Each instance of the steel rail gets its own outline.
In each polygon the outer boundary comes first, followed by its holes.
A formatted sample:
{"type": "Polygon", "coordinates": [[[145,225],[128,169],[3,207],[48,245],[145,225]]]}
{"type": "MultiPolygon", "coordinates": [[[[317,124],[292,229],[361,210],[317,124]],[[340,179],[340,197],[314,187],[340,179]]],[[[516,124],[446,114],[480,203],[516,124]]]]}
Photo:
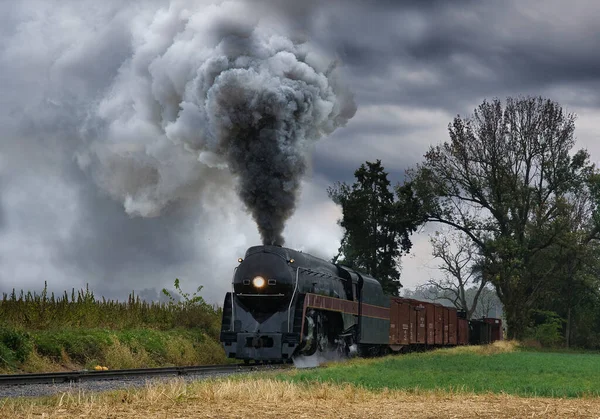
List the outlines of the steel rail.
{"type": "Polygon", "coordinates": [[[197,366],[173,367],[149,368],[93,371],[87,370],[62,372],[42,373],[8,374],[0,375],[0,386],[13,385],[42,384],[53,384],[74,382],[104,380],[119,379],[123,379],[147,376],[147,377],[171,375],[177,375],[177,376],[194,374],[199,375],[215,373],[229,373],[249,371],[255,371],[260,369],[277,368],[284,368],[285,364],[237,364],[233,365],[219,365],[197,366]]]}

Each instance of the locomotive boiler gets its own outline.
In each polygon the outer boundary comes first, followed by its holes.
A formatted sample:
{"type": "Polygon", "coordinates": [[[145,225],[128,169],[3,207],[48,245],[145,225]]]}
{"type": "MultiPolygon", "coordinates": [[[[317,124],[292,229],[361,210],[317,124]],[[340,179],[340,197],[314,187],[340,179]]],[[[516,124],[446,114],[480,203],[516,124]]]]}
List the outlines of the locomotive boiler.
{"type": "Polygon", "coordinates": [[[249,248],[233,274],[233,290],[225,295],[221,335],[220,339],[228,357],[247,361],[286,361],[297,355],[311,355],[318,351],[324,352],[335,351],[348,356],[352,351],[375,353],[381,351],[388,343],[390,299],[384,295],[381,284],[374,278],[341,265],[331,263],[302,252],[283,247],[263,245],[249,248]]]}

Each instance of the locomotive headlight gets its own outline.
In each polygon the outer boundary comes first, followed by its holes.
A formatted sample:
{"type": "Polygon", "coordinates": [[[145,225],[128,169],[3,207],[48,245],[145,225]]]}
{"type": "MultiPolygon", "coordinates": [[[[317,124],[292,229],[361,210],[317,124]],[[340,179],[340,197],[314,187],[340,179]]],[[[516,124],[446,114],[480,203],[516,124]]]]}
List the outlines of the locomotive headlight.
{"type": "Polygon", "coordinates": [[[261,288],[265,286],[266,282],[266,281],[263,277],[259,276],[257,276],[253,278],[252,282],[253,286],[257,288],[261,288]]]}

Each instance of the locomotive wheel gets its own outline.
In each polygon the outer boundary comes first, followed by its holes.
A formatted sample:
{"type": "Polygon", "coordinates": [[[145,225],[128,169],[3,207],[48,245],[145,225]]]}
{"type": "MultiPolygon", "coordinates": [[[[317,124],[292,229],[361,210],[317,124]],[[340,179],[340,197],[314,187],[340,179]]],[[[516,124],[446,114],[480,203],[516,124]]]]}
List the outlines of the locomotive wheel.
{"type": "Polygon", "coordinates": [[[310,341],[310,346],[305,348],[301,351],[301,355],[310,356],[318,352],[322,354],[328,359],[333,354],[340,358],[347,358],[350,356],[352,341],[352,337],[337,337],[341,331],[336,318],[328,318],[328,313],[316,310],[311,310],[307,315],[305,321],[305,339],[310,341]]]}
{"type": "Polygon", "coordinates": [[[317,342],[317,337],[315,317],[315,312],[311,310],[307,315],[305,319],[305,325],[306,339],[310,342],[310,346],[308,348],[304,348],[301,353],[306,356],[310,356],[314,355],[317,350],[318,345],[317,342]]]}
{"type": "Polygon", "coordinates": [[[330,350],[329,339],[326,328],[325,323],[326,319],[324,314],[320,313],[317,313],[316,318],[316,338],[317,348],[319,352],[327,352],[330,350]]]}

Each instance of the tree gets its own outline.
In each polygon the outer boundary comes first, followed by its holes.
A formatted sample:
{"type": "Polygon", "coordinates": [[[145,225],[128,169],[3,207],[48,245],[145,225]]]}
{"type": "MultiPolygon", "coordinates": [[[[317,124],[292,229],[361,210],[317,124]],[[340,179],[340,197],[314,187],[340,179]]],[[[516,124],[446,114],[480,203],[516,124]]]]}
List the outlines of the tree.
{"type": "Polygon", "coordinates": [[[472,318],[492,317],[497,318],[501,318],[503,315],[503,308],[501,303],[494,288],[488,283],[480,292],[478,287],[472,287],[466,290],[467,299],[473,299],[476,293],[479,291],[478,299],[478,303],[472,315],[472,318]]]}
{"type": "MultiPolygon", "coordinates": [[[[477,293],[478,303],[475,308],[470,317],[475,319],[485,317],[490,317],[501,318],[503,315],[503,308],[494,288],[488,283],[481,291],[477,285],[465,289],[465,297],[468,306],[472,306],[477,293]]],[[[406,289],[402,291],[405,298],[410,298],[418,300],[428,300],[438,302],[447,306],[455,306],[448,297],[449,293],[438,288],[427,284],[423,284],[414,290],[406,289]]]]}
{"type": "Polygon", "coordinates": [[[410,247],[409,233],[404,226],[403,222],[398,220],[393,190],[380,160],[374,162],[367,162],[354,172],[356,180],[352,186],[338,182],[332,187],[327,188],[331,199],[342,207],[342,218],[339,223],[345,229],[338,255],[333,258],[334,263],[338,262],[363,271],[380,281],[385,292],[396,296],[401,288],[399,267],[401,251],[410,247]]]}
{"type": "Polygon", "coordinates": [[[476,252],[476,248],[470,240],[463,233],[443,233],[437,232],[429,239],[433,249],[432,255],[441,262],[437,267],[442,273],[442,278],[431,278],[422,286],[434,291],[429,293],[430,299],[450,301],[458,310],[465,311],[469,320],[477,310],[479,298],[488,283],[487,278],[481,274],[478,263],[478,256],[476,252]],[[474,292],[468,295],[467,291],[472,287],[474,292]]]}
{"type": "Polygon", "coordinates": [[[572,208],[568,198],[580,193],[579,188],[586,184],[593,170],[587,152],[581,150],[572,154],[575,115],[564,113],[559,104],[540,97],[508,98],[504,108],[499,100],[485,101],[477,108],[471,118],[456,117],[449,127],[450,141],[433,147],[426,153],[424,162],[408,172],[408,181],[397,188],[398,197],[405,200],[407,209],[417,222],[435,222],[445,224],[468,236],[483,259],[480,270],[493,284],[505,309],[509,338],[521,338],[525,334],[529,312],[545,291],[548,276],[559,264],[549,256],[565,230],[569,229],[563,218],[572,208]]]}
{"type": "Polygon", "coordinates": [[[589,174],[587,183],[581,184],[576,194],[570,194],[566,199],[569,211],[562,214],[562,221],[566,227],[548,254],[556,263],[556,267],[549,276],[552,286],[538,305],[537,310],[555,312],[564,322],[564,340],[567,347],[571,345],[572,338],[580,342],[577,332],[582,323],[586,323],[598,301],[600,285],[600,278],[598,274],[600,270],[600,249],[597,242],[598,234],[598,199],[596,192],[600,178],[593,169],[589,174]]]}

